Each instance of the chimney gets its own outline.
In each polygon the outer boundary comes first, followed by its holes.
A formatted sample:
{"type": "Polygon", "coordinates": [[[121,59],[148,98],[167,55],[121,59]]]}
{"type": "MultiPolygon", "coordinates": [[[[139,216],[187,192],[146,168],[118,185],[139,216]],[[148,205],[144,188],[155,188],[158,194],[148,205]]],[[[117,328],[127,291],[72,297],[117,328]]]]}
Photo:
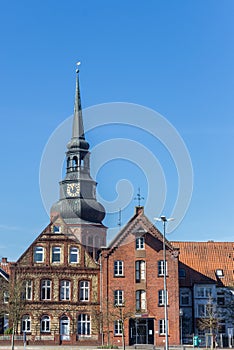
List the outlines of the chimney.
{"type": "Polygon", "coordinates": [[[2,257],[2,261],[0,261],[4,264],[7,264],[8,262],[6,257],[2,257]]]}
{"type": "Polygon", "coordinates": [[[135,215],[139,215],[144,213],[144,207],[142,206],[136,206],[135,209],[135,215]]]}

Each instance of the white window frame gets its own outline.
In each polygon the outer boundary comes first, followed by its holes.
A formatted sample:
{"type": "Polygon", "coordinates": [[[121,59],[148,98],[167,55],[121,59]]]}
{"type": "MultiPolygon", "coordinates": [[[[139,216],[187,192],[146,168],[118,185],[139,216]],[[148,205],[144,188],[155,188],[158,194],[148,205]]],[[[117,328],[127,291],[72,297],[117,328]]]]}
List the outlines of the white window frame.
{"type": "MultiPolygon", "coordinates": [[[[163,289],[161,290],[159,290],[158,293],[158,302],[159,306],[164,306],[165,304],[165,293],[163,289]]],[[[166,296],[167,306],[168,304],[168,291],[166,291],[166,296]]]]}
{"type": "Polygon", "coordinates": [[[23,283],[24,290],[23,293],[23,299],[26,300],[32,300],[32,280],[25,280],[23,283]]]}
{"type": "Polygon", "coordinates": [[[74,264],[74,263],[78,263],[79,261],[79,249],[76,247],[72,247],[74,246],[70,247],[69,252],[69,263],[74,264]]]}
{"type": "Polygon", "coordinates": [[[115,290],[114,293],[114,305],[117,306],[122,306],[124,303],[124,291],[122,290],[115,290]]]}
{"type": "Polygon", "coordinates": [[[52,285],[51,280],[46,279],[42,279],[44,280],[41,280],[41,300],[51,300],[52,289],[51,287],[52,285]],[[44,293],[44,297],[43,299],[43,295],[44,293]]]}
{"type": "Polygon", "coordinates": [[[52,263],[60,263],[61,261],[61,247],[59,246],[53,246],[52,249],[52,255],[51,259],[52,263]]]}
{"type": "Polygon", "coordinates": [[[161,335],[165,335],[166,331],[166,328],[165,319],[160,319],[159,322],[159,334],[161,335]]]}
{"type": "Polygon", "coordinates": [[[212,287],[204,286],[198,286],[196,290],[196,297],[199,298],[208,298],[212,297],[212,287]]]}
{"type": "Polygon", "coordinates": [[[146,262],[143,260],[137,260],[135,263],[135,277],[136,283],[138,283],[146,280],[146,262]]]}
{"type": "Polygon", "coordinates": [[[34,262],[37,263],[43,263],[44,261],[44,247],[40,246],[35,246],[34,249],[34,262]],[[42,259],[38,259],[39,255],[41,258],[42,259]]]}
{"type": "Polygon", "coordinates": [[[28,315],[24,315],[21,320],[21,328],[22,332],[27,332],[25,333],[31,332],[31,317],[28,315]]]}
{"type": "Polygon", "coordinates": [[[80,281],[79,284],[79,300],[82,302],[88,302],[90,298],[90,282],[88,281],[80,281]]]}
{"type": "Polygon", "coordinates": [[[91,318],[89,314],[82,314],[78,315],[77,332],[79,336],[90,336],[91,334],[91,318]]]}
{"type": "MultiPolygon", "coordinates": [[[[164,264],[164,260],[159,260],[158,263],[158,276],[164,276],[165,271],[164,264]]],[[[166,264],[165,264],[166,266],[166,275],[167,277],[167,261],[165,262],[166,264]]]]}
{"type": "Polygon", "coordinates": [[[65,301],[70,300],[71,294],[71,282],[68,280],[61,280],[60,283],[60,299],[61,301],[65,301]]]}
{"type": "Polygon", "coordinates": [[[137,290],[136,293],[136,310],[146,310],[146,291],[144,290],[137,290]]]}
{"type": "Polygon", "coordinates": [[[120,320],[115,320],[114,323],[114,334],[115,336],[119,336],[122,335],[122,321],[120,320]]]}
{"type": "Polygon", "coordinates": [[[114,276],[123,276],[124,274],[124,262],[121,260],[117,260],[115,261],[114,262],[114,276]]]}
{"type": "Polygon", "coordinates": [[[40,329],[41,333],[47,333],[51,331],[50,328],[50,323],[51,325],[50,318],[48,315],[43,315],[45,316],[42,316],[40,324],[40,329]]]}
{"type": "Polygon", "coordinates": [[[136,237],[135,244],[136,242],[136,250],[144,250],[145,248],[145,237],[143,236],[138,236],[140,237],[136,237]]]}
{"type": "Polygon", "coordinates": [[[4,304],[8,304],[9,302],[9,291],[4,291],[3,294],[3,300],[4,304]]]}

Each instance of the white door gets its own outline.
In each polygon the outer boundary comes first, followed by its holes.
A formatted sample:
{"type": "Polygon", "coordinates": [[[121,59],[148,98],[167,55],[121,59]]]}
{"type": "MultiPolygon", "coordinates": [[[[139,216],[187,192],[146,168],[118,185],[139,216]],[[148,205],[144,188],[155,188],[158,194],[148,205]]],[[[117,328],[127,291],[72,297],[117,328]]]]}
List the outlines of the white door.
{"type": "Polygon", "coordinates": [[[60,320],[60,336],[61,340],[70,340],[70,321],[68,317],[67,316],[63,316],[60,320]]]}

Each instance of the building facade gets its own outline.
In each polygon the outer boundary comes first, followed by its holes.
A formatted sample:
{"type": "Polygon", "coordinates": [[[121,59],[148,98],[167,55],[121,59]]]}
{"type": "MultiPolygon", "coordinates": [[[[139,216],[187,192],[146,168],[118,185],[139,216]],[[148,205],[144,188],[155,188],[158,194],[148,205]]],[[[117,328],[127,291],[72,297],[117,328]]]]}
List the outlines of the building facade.
{"type": "Polygon", "coordinates": [[[161,232],[144,216],[144,207],[136,207],[136,213],[126,226],[125,226],[107,248],[101,252],[100,258],[102,269],[101,281],[102,285],[102,311],[107,321],[104,326],[105,342],[117,345],[122,344],[123,334],[127,345],[142,344],[149,344],[159,346],[165,346],[165,302],[167,301],[168,336],[170,345],[176,345],[180,343],[179,332],[179,310],[178,249],[172,246],[169,241],[165,241],[166,257],[164,261],[163,238],[161,232]],[[167,283],[167,294],[165,298],[164,277],[165,272],[167,283]]]}
{"type": "MultiPolygon", "coordinates": [[[[136,207],[134,215],[108,246],[106,240],[106,228],[102,222],[105,216],[105,209],[96,199],[96,183],[90,175],[90,158],[89,145],[85,137],[81,104],[78,71],[77,72],[74,113],[71,139],[67,144],[65,177],[60,183],[60,198],[51,208],[51,222],[11,267],[9,301],[6,293],[2,302],[5,311],[2,332],[6,329],[6,320],[9,313],[9,323],[20,340],[25,332],[29,344],[70,344],[81,345],[96,344],[121,345],[148,344],[154,346],[164,346],[167,339],[170,345],[192,342],[194,334],[204,338],[211,331],[199,326],[202,321],[209,319],[210,305],[212,300],[212,310],[219,313],[217,327],[212,328],[212,332],[220,335],[220,345],[224,344],[225,338],[232,334],[234,325],[234,316],[232,312],[227,313],[228,305],[232,305],[229,310],[233,310],[233,298],[232,289],[234,282],[233,254],[234,248],[233,243],[191,242],[169,242],[165,237],[149,220],[144,213],[144,208],[140,206],[136,207]]],[[[0,275],[1,286],[8,281],[9,275],[0,275]]]]}

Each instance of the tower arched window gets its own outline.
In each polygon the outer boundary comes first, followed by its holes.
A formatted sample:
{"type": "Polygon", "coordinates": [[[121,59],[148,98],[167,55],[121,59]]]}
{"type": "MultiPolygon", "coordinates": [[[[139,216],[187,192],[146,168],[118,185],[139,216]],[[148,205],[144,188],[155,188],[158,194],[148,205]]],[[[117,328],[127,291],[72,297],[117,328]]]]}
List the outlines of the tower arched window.
{"type": "Polygon", "coordinates": [[[77,156],[74,156],[72,160],[72,167],[75,168],[78,166],[78,160],[77,156]]]}
{"type": "Polygon", "coordinates": [[[67,168],[71,167],[70,166],[70,157],[68,157],[67,160],[67,168]]]}

